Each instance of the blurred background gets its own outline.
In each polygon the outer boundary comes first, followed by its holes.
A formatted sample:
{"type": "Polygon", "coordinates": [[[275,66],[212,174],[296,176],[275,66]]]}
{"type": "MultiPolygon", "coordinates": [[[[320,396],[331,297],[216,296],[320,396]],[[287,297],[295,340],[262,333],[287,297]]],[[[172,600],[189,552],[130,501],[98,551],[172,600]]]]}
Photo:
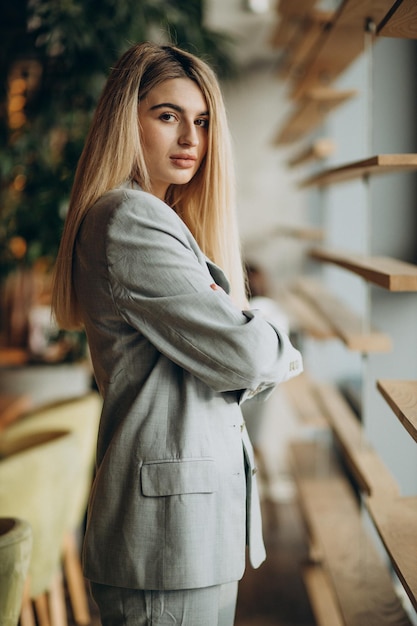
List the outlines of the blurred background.
{"type": "MultiPolygon", "coordinates": [[[[415,408],[417,404],[417,215],[416,211],[417,127],[417,13],[415,0],[42,0],[13,0],[0,6],[0,445],[8,423],[49,402],[83,396],[93,385],[83,333],[59,332],[50,319],[50,274],[57,251],[75,168],[98,96],[112,64],[135,40],[170,41],[205,58],[218,73],[225,99],[235,153],[239,225],[244,259],[257,281],[252,296],[269,297],[269,315],[277,315],[303,353],[306,375],[280,386],[263,409],[249,409],[246,420],[257,452],[268,560],[257,572],[248,571],[240,587],[237,626],[336,626],[342,623],[372,625],[411,623],[379,609],[391,592],[374,593],[374,563],[363,552],[362,533],[348,541],[343,531],[361,523],[341,518],[320,535],[325,549],[319,554],[314,539],[309,543],[297,503],[293,469],[287,457],[292,442],[325,443],[325,453],[314,457],[312,476],[322,478],[323,498],[327,490],[325,470],[333,472],[329,454],[342,451],[344,471],[356,490],[361,520],[370,526],[362,501],[363,483],[389,486],[394,479],[402,496],[411,496],[410,510],[402,511],[404,498],[391,505],[405,526],[388,527],[388,537],[406,537],[402,546],[406,572],[395,562],[407,589],[395,590],[416,625],[417,592],[415,558],[409,569],[409,554],[416,555],[417,463],[415,408]],[[359,167],[353,179],[333,185],[307,185],[310,175],[382,154],[400,154],[402,166],[367,172],[359,167]],[[320,585],[324,614],[311,605],[301,573],[301,563],[314,563],[319,577],[328,537],[333,588],[329,595],[320,585]],[[310,249],[319,245],[354,256],[352,272],[337,263],[320,263],[310,249]],[[341,620],[330,599],[338,582],[348,593],[341,620]],[[386,402],[377,388],[379,380],[398,380],[401,401],[385,390],[386,402]],[[356,606],[362,588],[365,606],[361,621],[349,621],[344,610],[356,606]],[[370,259],[372,271],[364,277],[355,266],[358,253],[370,259]],[[402,15],[397,31],[385,17],[393,18],[402,15]],[[400,275],[401,289],[388,284],[400,275]],[[314,74],[316,57],[325,64],[314,74]],[[350,554],[336,552],[346,546],[350,554]]],[[[315,510],[305,490],[303,508],[315,510]]],[[[373,530],[373,539],[387,562],[386,553],[373,530]]],[[[382,501],[390,503],[393,494],[384,491],[382,501]]],[[[321,509],[318,517],[326,528],[327,517],[321,509]]],[[[332,500],[323,501],[332,516],[332,500]]]]}

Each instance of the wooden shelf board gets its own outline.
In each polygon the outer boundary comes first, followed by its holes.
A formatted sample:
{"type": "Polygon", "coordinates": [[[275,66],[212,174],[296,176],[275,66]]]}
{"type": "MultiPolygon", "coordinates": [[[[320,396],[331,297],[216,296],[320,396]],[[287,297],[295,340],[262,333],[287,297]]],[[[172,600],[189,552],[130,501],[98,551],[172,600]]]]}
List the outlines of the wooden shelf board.
{"type": "Polygon", "coordinates": [[[331,139],[323,138],[317,140],[292,157],[287,163],[289,167],[295,167],[316,160],[323,160],[335,152],[335,144],[331,139]]]}
{"type": "Polygon", "coordinates": [[[383,154],[337,167],[325,170],[307,178],[300,183],[301,188],[316,186],[321,187],[373,175],[388,173],[403,172],[412,171],[417,169],[417,154],[383,154]]]}
{"type": "Polygon", "coordinates": [[[368,495],[380,495],[392,497],[399,495],[399,486],[375,451],[366,440],[363,432],[362,425],[347,402],[336,388],[328,384],[321,384],[316,386],[316,392],[325,416],[337,439],[343,452],[344,458],[361,490],[368,495]]]}
{"type": "Polygon", "coordinates": [[[353,97],[357,94],[357,90],[345,90],[341,91],[328,87],[317,87],[309,92],[297,105],[295,110],[284,123],[274,139],[276,145],[291,143],[297,140],[301,137],[309,133],[320,125],[328,114],[337,107],[353,97]]]}
{"type": "Polygon", "coordinates": [[[395,37],[413,39],[417,38],[417,5],[415,0],[403,0],[399,3],[394,3],[393,10],[388,13],[379,25],[377,31],[377,35],[385,37],[395,37]]]}
{"type": "Polygon", "coordinates": [[[372,0],[344,0],[335,15],[334,20],[330,28],[323,32],[319,45],[314,49],[314,53],[306,64],[304,72],[296,83],[292,92],[292,97],[298,99],[313,87],[318,85],[329,84],[335,80],[365,49],[365,24],[370,18],[377,25],[381,22],[393,4],[393,0],[380,0],[376,3],[372,0]]]}
{"type": "Polygon", "coordinates": [[[301,332],[319,340],[325,340],[337,337],[334,331],[330,326],[328,322],[316,311],[294,292],[289,289],[280,289],[277,295],[280,304],[286,312],[290,321],[290,326],[293,331],[301,332]]]}
{"type": "Polygon", "coordinates": [[[323,241],[325,236],[324,230],[321,228],[314,228],[309,226],[297,225],[283,224],[279,225],[272,229],[270,236],[275,237],[279,236],[290,237],[296,239],[307,241],[323,241]]]}
{"type": "Polygon", "coordinates": [[[325,237],[325,231],[321,228],[315,228],[308,225],[277,224],[269,229],[267,233],[259,234],[256,236],[249,239],[245,239],[245,246],[253,247],[264,246],[270,240],[279,237],[289,237],[305,241],[314,241],[322,242],[325,237]]]}
{"type": "Polygon", "coordinates": [[[309,251],[310,256],[318,261],[331,263],[350,271],[362,277],[367,281],[377,285],[390,291],[401,292],[413,292],[417,291],[417,266],[409,263],[387,257],[372,257],[331,251],[323,248],[314,248],[309,251]]]}
{"type": "Polygon", "coordinates": [[[324,560],[323,564],[342,615],[342,623],[346,626],[394,625],[399,626],[411,624],[393,588],[391,577],[364,526],[359,505],[329,446],[321,442],[301,442],[291,444],[290,450],[301,506],[306,518],[306,523],[321,546],[324,560]]]}
{"type": "Polygon", "coordinates": [[[289,14],[287,15],[283,15],[277,23],[270,38],[270,45],[274,48],[281,48],[287,46],[296,35],[299,28],[301,19],[299,15],[289,14]]]}
{"type": "Polygon", "coordinates": [[[377,380],[377,387],[380,392],[413,439],[417,442],[417,380],[377,380]]]}
{"type": "Polygon", "coordinates": [[[321,626],[343,626],[343,622],[340,613],[338,605],[332,589],[322,565],[310,564],[303,566],[302,571],[303,578],[317,623],[321,626]]]}
{"type": "Polygon", "coordinates": [[[279,14],[284,15],[294,15],[303,16],[313,10],[314,6],[317,4],[317,0],[298,0],[295,3],[294,0],[279,0],[276,5],[277,10],[279,14]]]}
{"type": "Polygon", "coordinates": [[[353,312],[346,307],[348,306],[336,297],[323,285],[319,281],[308,278],[301,278],[296,281],[295,288],[301,296],[306,298],[324,317],[347,348],[353,351],[358,351],[362,353],[381,352],[389,352],[392,348],[392,343],[390,337],[383,333],[370,328],[366,328],[363,320],[353,312]]]}
{"type": "Polygon", "coordinates": [[[278,73],[279,79],[296,78],[302,70],[304,63],[313,50],[320,38],[324,29],[328,27],[334,17],[334,11],[323,11],[315,10],[305,16],[305,17],[300,23],[298,29],[294,32],[293,36],[288,42],[284,52],[284,58],[278,73]]]}
{"type": "Polygon", "coordinates": [[[388,500],[377,498],[370,498],[365,500],[366,506],[372,518],[379,535],[389,555],[395,570],[405,589],[415,610],[417,611],[417,568],[416,564],[417,546],[417,497],[399,497],[392,500],[388,500]]]}
{"type": "Polygon", "coordinates": [[[313,384],[309,376],[304,371],[302,374],[285,382],[283,388],[286,395],[290,401],[301,423],[321,429],[325,428],[328,429],[329,425],[323,414],[323,409],[320,407],[316,397],[313,384]]]}

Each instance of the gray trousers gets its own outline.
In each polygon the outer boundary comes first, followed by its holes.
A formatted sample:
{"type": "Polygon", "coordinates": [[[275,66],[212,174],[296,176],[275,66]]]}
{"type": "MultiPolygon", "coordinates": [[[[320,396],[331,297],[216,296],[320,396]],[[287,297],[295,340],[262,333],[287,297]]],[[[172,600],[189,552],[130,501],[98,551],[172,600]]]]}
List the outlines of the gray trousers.
{"type": "Polygon", "coordinates": [[[228,584],[198,589],[171,591],[137,590],[114,587],[91,583],[91,593],[99,609],[102,626],[233,626],[235,613],[238,583],[234,582],[228,584]]]}

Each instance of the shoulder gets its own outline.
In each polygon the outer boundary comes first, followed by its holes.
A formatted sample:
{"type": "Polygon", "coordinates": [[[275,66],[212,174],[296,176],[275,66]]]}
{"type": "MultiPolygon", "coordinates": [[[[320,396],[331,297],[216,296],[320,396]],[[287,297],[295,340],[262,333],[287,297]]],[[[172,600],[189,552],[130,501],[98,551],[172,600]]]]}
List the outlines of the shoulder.
{"type": "Polygon", "coordinates": [[[184,223],[171,207],[153,195],[138,188],[119,187],[104,194],[91,208],[89,212],[89,219],[102,224],[107,231],[130,228],[154,228],[172,231],[188,235],[189,231],[184,223]]]}

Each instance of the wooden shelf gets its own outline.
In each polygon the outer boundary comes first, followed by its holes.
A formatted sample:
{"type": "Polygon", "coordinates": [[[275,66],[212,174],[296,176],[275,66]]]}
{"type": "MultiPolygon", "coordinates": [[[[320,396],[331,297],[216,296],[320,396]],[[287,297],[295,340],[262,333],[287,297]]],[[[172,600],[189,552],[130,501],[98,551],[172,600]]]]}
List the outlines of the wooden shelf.
{"type": "Polygon", "coordinates": [[[370,19],[377,25],[381,22],[393,4],[393,0],[381,0],[377,2],[370,0],[344,0],[335,15],[334,20],[330,28],[324,31],[320,41],[307,63],[304,71],[294,87],[292,97],[297,99],[305,95],[311,88],[321,85],[330,85],[365,49],[365,25],[370,19]]]}
{"type": "Polygon", "coordinates": [[[413,439],[417,442],[417,380],[377,380],[377,387],[380,392],[413,439]]]}
{"type": "Polygon", "coordinates": [[[310,13],[305,15],[304,19],[300,21],[297,28],[293,33],[291,38],[287,43],[282,61],[279,68],[278,75],[280,79],[295,78],[300,74],[307,59],[322,35],[324,29],[329,27],[329,25],[334,18],[334,11],[327,11],[315,10],[310,13]]]}
{"type": "Polygon", "coordinates": [[[320,546],[323,557],[323,564],[340,611],[342,623],[346,626],[382,626],[386,625],[397,626],[410,625],[411,623],[395,593],[390,575],[363,524],[360,508],[349,483],[343,474],[329,446],[322,442],[299,442],[291,444],[290,452],[302,510],[311,534],[320,546]]]}
{"type": "Polygon", "coordinates": [[[387,500],[379,498],[370,498],[365,500],[366,506],[372,518],[379,535],[389,555],[394,568],[406,591],[415,610],[417,611],[417,567],[416,563],[417,545],[417,497],[399,497],[391,500],[387,500]]]}
{"type": "Polygon", "coordinates": [[[413,171],[417,169],[417,154],[382,154],[334,168],[328,169],[309,177],[300,183],[301,188],[315,186],[321,187],[373,175],[388,173],[413,171]]]}
{"type": "Polygon", "coordinates": [[[334,386],[327,384],[316,384],[316,394],[325,416],[337,439],[342,449],[344,458],[361,490],[368,495],[388,497],[396,497],[399,493],[399,486],[375,451],[366,440],[359,420],[339,391],[334,386]]]}
{"type": "Polygon", "coordinates": [[[295,3],[294,0],[279,0],[276,6],[278,13],[282,15],[295,15],[302,16],[309,12],[313,10],[316,3],[317,5],[317,0],[298,0],[295,3]]]}
{"type": "Polygon", "coordinates": [[[386,37],[396,37],[412,39],[417,38],[417,5],[415,0],[400,0],[400,2],[395,2],[391,10],[379,25],[377,31],[378,35],[386,37]]]}
{"type": "Polygon", "coordinates": [[[348,309],[346,304],[341,301],[336,297],[318,281],[308,278],[298,279],[295,285],[295,289],[301,296],[306,298],[324,317],[329,324],[334,330],[336,334],[350,350],[364,353],[379,352],[389,352],[392,348],[392,343],[389,336],[373,329],[367,329],[362,319],[354,313],[348,309]]]}
{"type": "Polygon", "coordinates": [[[302,567],[302,572],[303,578],[317,623],[321,626],[344,626],[340,615],[338,605],[324,568],[318,564],[310,563],[302,567]]]}
{"type": "Polygon", "coordinates": [[[289,167],[294,167],[308,163],[317,160],[323,160],[335,152],[335,143],[330,139],[323,138],[317,140],[313,143],[305,148],[290,159],[287,163],[289,167]]]}
{"type": "Polygon", "coordinates": [[[281,237],[289,237],[303,241],[314,242],[312,241],[320,242],[324,241],[325,233],[322,228],[315,228],[308,225],[279,224],[270,228],[268,232],[249,239],[245,239],[245,246],[251,247],[264,246],[269,240],[281,237]]]}
{"type": "Polygon", "coordinates": [[[353,97],[357,94],[357,90],[346,90],[342,91],[327,87],[317,87],[306,94],[302,101],[299,103],[295,111],[291,114],[277,134],[273,142],[276,145],[292,143],[321,125],[326,116],[334,109],[353,97]]]}
{"type": "Polygon", "coordinates": [[[291,330],[305,334],[319,340],[325,340],[335,338],[336,334],[327,321],[302,298],[291,290],[282,288],[277,295],[277,299],[289,317],[290,325],[291,330]]]}
{"type": "Polygon", "coordinates": [[[314,384],[306,372],[304,372],[298,376],[285,382],[283,388],[285,393],[296,413],[299,419],[302,424],[320,429],[329,429],[329,425],[323,414],[324,412],[318,402],[314,384]]]}
{"type": "Polygon", "coordinates": [[[345,253],[335,252],[321,248],[316,248],[309,251],[310,256],[318,261],[331,263],[343,268],[356,274],[368,281],[390,291],[401,292],[413,292],[417,291],[417,266],[409,263],[387,257],[369,257],[345,253]]]}

